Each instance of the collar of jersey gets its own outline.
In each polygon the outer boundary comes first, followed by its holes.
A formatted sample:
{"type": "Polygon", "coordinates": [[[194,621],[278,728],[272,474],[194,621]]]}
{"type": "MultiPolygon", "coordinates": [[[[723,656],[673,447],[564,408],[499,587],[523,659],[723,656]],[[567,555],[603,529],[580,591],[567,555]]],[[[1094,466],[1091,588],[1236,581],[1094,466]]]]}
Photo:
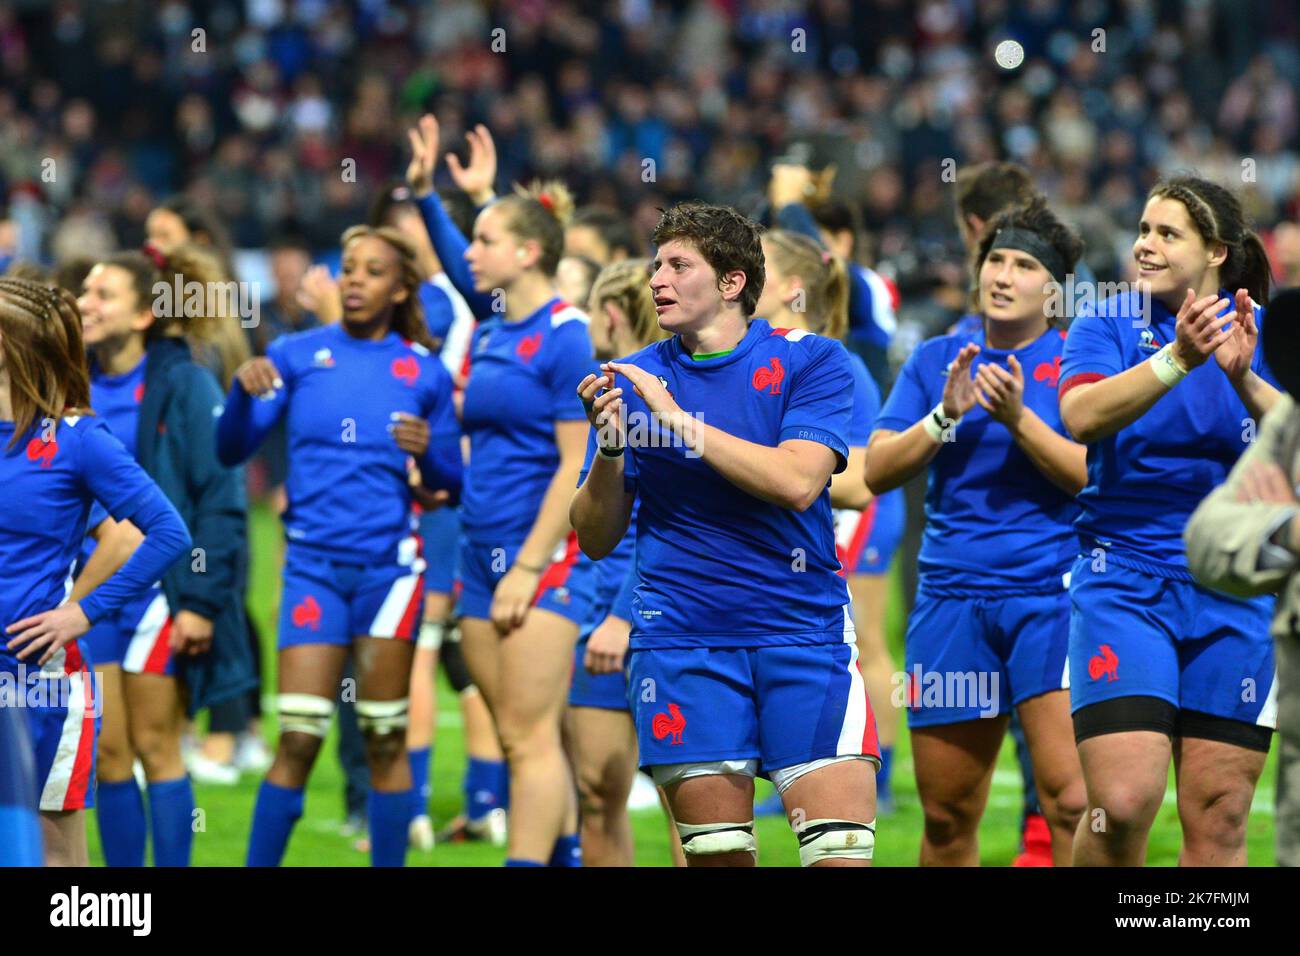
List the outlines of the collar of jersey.
{"type": "Polygon", "coordinates": [[[92,358],[89,363],[90,378],[101,384],[113,385],[123,383],[137,373],[142,371],[148,359],[147,351],[137,365],[127,372],[116,374],[105,373],[92,358]]]}
{"type": "Polygon", "coordinates": [[[382,339],[376,340],[361,339],[350,335],[343,327],[342,320],[330,326],[334,333],[334,339],[351,347],[365,349],[377,349],[391,345],[394,340],[400,340],[399,334],[391,328],[382,339]]]}
{"type": "Polygon", "coordinates": [[[978,337],[981,347],[981,356],[987,357],[991,356],[1004,357],[1014,354],[1018,355],[1031,353],[1042,346],[1050,336],[1060,336],[1061,329],[1050,326],[1045,332],[1027,345],[1017,349],[997,349],[987,346],[985,335],[982,331],[978,337]]]}
{"type": "Polygon", "coordinates": [[[500,323],[504,328],[512,329],[520,329],[528,326],[536,322],[543,317],[550,317],[554,308],[555,304],[563,301],[560,297],[556,296],[548,300],[531,314],[522,319],[514,321],[507,320],[502,313],[498,316],[500,323]]]}
{"type": "Polygon", "coordinates": [[[674,335],[670,341],[673,356],[677,364],[693,369],[707,369],[725,366],[739,360],[749,353],[760,339],[771,334],[771,328],[764,319],[752,319],[746,334],[732,351],[720,356],[696,360],[682,347],[680,336],[674,335]]]}

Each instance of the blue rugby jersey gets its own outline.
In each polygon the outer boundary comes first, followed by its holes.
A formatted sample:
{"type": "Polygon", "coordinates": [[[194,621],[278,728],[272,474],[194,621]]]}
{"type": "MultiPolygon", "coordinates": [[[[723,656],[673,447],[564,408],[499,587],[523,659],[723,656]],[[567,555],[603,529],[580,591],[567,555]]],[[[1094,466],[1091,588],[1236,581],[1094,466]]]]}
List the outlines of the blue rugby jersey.
{"type": "Polygon", "coordinates": [[[140,404],[143,399],[147,357],[142,359],[132,370],[120,375],[112,375],[104,372],[92,363],[90,380],[91,406],[133,457],[136,452],[136,432],[140,404]]]}
{"type": "MultiPolygon", "coordinates": [[[[6,489],[0,503],[0,630],[25,617],[59,607],[71,588],[71,572],[84,536],[92,502],[97,499],[116,520],[131,520],[145,534],[145,540],[126,563],[79,604],[92,623],[119,609],[125,602],[149,587],[192,544],[187,530],[173,506],[98,416],[67,416],[52,425],[51,433],[39,419],[12,446],[14,422],[0,422],[0,485],[6,489]]],[[[5,647],[7,640],[0,641],[0,666],[12,670],[17,661],[5,647]]]]}
{"type": "MultiPolygon", "coordinates": [[[[926,502],[926,526],[918,564],[925,583],[932,588],[987,590],[991,586],[1040,586],[1060,579],[1078,551],[1072,525],[1078,509],[1074,499],[1047,479],[1015,442],[1008,429],[976,403],[955,429],[955,440],[944,444],[930,463],[926,502]]],[[[948,366],[969,341],[982,347],[970,370],[992,362],[1007,370],[1010,351],[986,348],[982,328],[971,333],[940,336],[921,343],[905,364],[876,422],[875,429],[903,432],[932,411],[942,398],[948,366]]],[[[1060,435],[1068,434],[1060,420],[1057,396],[1064,333],[1050,328],[1034,342],[1014,352],[1024,373],[1024,404],[1060,435]]]]}
{"type": "Polygon", "coordinates": [[[852,415],[849,429],[845,436],[845,442],[850,447],[865,447],[868,443],[872,427],[879,413],[881,404],[880,391],[862,359],[854,353],[849,353],[853,382],[853,396],[852,415]]]}
{"type": "Polygon", "coordinates": [[[585,412],[575,390],[580,381],[595,368],[586,314],[556,298],[549,301],[522,321],[506,322],[499,314],[481,322],[474,335],[469,376],[465,389],[461,423],[471,448],[461,509],[462,528],[469,542],[497,546],[524,541],[531,529],[560,460],[554,434],[555,421],[584,421],[585,412]]]}
{"type": "Polygon", "coordinates": [[[450,377],[440,361],[421,345],[404,340],[394,331],[377,341],[357,339],[338,324],[281,337],[270,344],[267,355],[285,383],[267,401],[249,396],[237,380],[232,385],[217,431],[218,458],[229,466],[248,459],[280,416],[287,415],[288,456],[286,536],[292,544],[324,553],[334,561],[380,563],[399,559],[399,543],[413,531],[405,452],[399,448],[389,430],[394,413],[403,412],[428,420],[432,435],[428,451],[417,463],[426,487],[449,489],[455,498],[461,486],[461,464],[450,377]]]}
{"type": "MultiPolygon", "coordinates": [[[[1133,423],[1113,435],[1088,446],[1088,483],[1078,497],[1081,510],[1075,525],[1084,551],[1100,546],[1123,561],[1127,558],[1156,573],[1190,580],[1182,538],[1183,529],[1198,504],[1223,481],[1255,431],[1248,411],[1212,355],[1133,423]]],[[[1077,317],[1071,326],[1062,363],[1062,394],[1072,387],[1118,374],[1146,360],[1175,339],[1176,314],[1152,298],[1148,317],[1143,315],[1138,291],[1106,299],[1077,317]]],[[[1253,371],[1276,385],[1257,348],[1252,364],[1253,371]]],[[[1221,289],[1219,295],[1231,300],[1223,313],[1233,310],[1231,293],[1221,289]]],[[[1261,309],[1256,308],[1256,322],[1261,322],[1261,309]]]]}
{"type": "MultiPolygon", "coordinates": [[[[624,486],[639,497],[635,558],[638,580],[632,604],[632,648],[733,647],[833,643],[853,640],[847,586],[839,574],[828,488],[802,513],[759,500],[741,490],[653,425],[645,403],[629,389],[624,395],[629,433],[624,486]]],[[[804,439],[828,445],[837,455],[837,472],[845,466],[853,400],[853,374],[846,350],[839,342],[801,331],[773,330],[767,322],[755,318],[735,351],[697,362],[683,349],[677,336],[654,344],[623,360],[660,377],[683,411],[701,416],[705,423],[744,440],[773,447],[788,439],[804,439]]]]}

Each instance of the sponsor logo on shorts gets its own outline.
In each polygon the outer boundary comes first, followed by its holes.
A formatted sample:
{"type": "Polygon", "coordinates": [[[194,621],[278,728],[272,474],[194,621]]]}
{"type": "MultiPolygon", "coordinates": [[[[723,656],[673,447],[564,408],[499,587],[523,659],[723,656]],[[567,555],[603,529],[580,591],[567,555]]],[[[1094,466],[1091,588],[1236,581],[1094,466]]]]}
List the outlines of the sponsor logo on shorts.
{"type": "Polygon", "coordinates": [[[294,626],[300,628],[307,627],[314,631],[319,630],[322,613],[319,605],[314,596],[307,595],[302,601],[292,608],[292,621],[294,626]]]}
{"type": "Polygon", "coordinates": [[[1104,675],[1108,683],[1119,680],[1117,670],[1119,661],[1118,657],[1109,644],[1100,644],[1099,649],[1099,654],[1091,657],[1089,661],[1088,672],[1091,679],[1095,681],[1100,679],[1104,675]]]}
{"type": "Polygon", "coordinates": [[[655,739],[660,740],[669,737],[669,745],[682,745],[682,733],[686,724],[685,718],[677,704],[668,703],[668,713],[660,713],[653,716],[652,723],[652,731],[655,739]]]}
{"type": "Polygon", "coordinates": [[[780,394],[780,385],[785,376],[785,370],[779,358],[773,356],[769,361],[771,367],[762,367],[756,370],[752,378],[752,386],[757,390],[769,389],[768,394],[775,395],[780,394]]]}

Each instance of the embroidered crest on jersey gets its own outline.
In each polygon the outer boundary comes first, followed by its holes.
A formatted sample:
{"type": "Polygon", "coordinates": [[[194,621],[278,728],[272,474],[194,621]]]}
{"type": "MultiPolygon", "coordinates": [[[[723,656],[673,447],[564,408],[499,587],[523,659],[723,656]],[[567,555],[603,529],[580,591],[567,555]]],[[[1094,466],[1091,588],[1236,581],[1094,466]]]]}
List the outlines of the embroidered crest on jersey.
{"type": "Polygon", "coordinates": [[[313,356],[313,365],[316,367],[329,368],[335,366],[335,362],[330,348],[323,348],[316,351],[313,356]]]}
{"type": "Polygon", "coordinates": [[[143,381],[140,381],[135,387],[133,391],[133,399],[137,404],[141,403],[145,393],[145,385],[143,381]]]}
{"type": "Polygon", "coordinates": [[[39,461],[40,467],[45,468],[51,467],[52,461],[58,450],[57,442],[53,440],[45,441],[38,437],[34,437],[29,442],[26,449],[26,455],[30,461],[39,461]]]}
{"type": "Polygon", "coordinates": [[[530,362],[540,349],[543,337],[541,331],[534,334],[522,337],[516,348],[516,353],[521,360],[526,363],[530,362]]]}
{"type": "Polygon", "coordinates": [[[1089,677],[1094,681],[1099,680],[1102,676],[1106,677],[1107,682],[1113,682],[1118,680],[1118,657],[1109,644],[1101,644],[1099,648],[1100,653],[1090,658],[1088,667],[1089,677]]]}
{"type": "Polygon", "coordinates": [[[391,367],[392,374],[408,386],[413,386],[420,375],[419,364],[414,356],[403,356],[393,360],[391,367]]]}
{"type": "Polygon", "coordinates": [[[1048,388],[1057,388],[1061,370],[1061,356],[1057,355],[1052,363],[1044,362],[1035,367],[1033,375],[1034,380],[1046,382],[1048,388]]]}
{"type": "Polygon", "coordinates": [[[770,366],[757,369],[752,378],[752,385],[757,390],[769,389],[768,394],[775,395],[780,394],[780,386],[785,376],[785,370],[779,358],[773,357],[769,360],[770,366]]]}
{"type": "Polygon", "coordinates": [[[669,737],[669,745],[679,745],[683,744],[682,735],[686,722],[678,705],[670,702],[667,706],[669,713],[658,713],[652,719],[652,731],[655,738],[659,740],[669,737]]]}
{"type": "Polygon", "coordinates": [[[314,596],[308,595],[302,601],[292,608],[292,621],[295,627],[307,627],[314,631],[319,631],[322,613],[319,605],[314,596]]]}

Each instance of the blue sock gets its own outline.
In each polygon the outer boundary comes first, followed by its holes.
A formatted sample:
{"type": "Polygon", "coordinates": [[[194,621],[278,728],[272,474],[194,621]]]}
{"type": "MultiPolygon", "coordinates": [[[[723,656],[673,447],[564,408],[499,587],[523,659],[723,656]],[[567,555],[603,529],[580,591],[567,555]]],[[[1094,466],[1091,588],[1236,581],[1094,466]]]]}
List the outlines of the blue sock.
{"type": "Polygon", "coordinates": [[[546,865],[537,861],[507,858],[504,863],[505,867],[542,867],[546,865]]]}
{"type": "Polygon", "coordinates": [[[96,792],[96,812],[102,849],[106,865],[112,867],[142,867],[145,861],[146,821],[143,798],[134,776],[126,780],[113,783],[100,780],[96,792]]]}
{"type": "Polygon", "coordinates": [[[148,784],[148,790],[151,828],[153,837],[153,860],[155,867],[189,867],[193,836],[193,822],[194,800],[190,779],[187,775],[180,779],[148,784]]]}
{"type": "Polygon", "coordinates": [[[380,792],[372,789],[369,800],[369,834],[371,842],[371,864],[376,867],[404,867],[408,838],[408,829],[411,817],[410,809],[414,801],[411,789],[393,792],[380,792]]]}
{"type": "Polygon", "coordinates": [[[509,810],[510,798],[510,777],[508,763],[504,760],[492,762],[495,775],[493,789],[498,805],[503,809],[509,810]]]}
{"type": "Polygon", "coordinates": [[[508,775],[502,773],[505,767],[505,762],[489,761],[471,757],[468,762],[463,782],[464,800],[466,816],[471,820],[481,820],[489,811],[505,805],[501,783],[502,778],[506,778],[507,784],[504,789],[508,793],[508,775]]]}
{"type": "Polygon", "coordinates": [[[411,818],[428,813],[428,806],[431,795],[430,770],[432,755],[431,746],[407,750],[413,784],[412,795],[413,793],[411,818]]]}
{"type": "Polygon", "coordinates": [[[893,747],[881,747],[881,765],[876,777],[877,785],[877,799],[888,798],[891,794],[891,776],[893,747]]]}
{"type": "Polygon", "coordinates": [[[582,867],[583,863],[579,837],[575,834],[561,835],[556,841],[548,866],[553,867],[582,867]]]}
{"type": "Polygon", "coordinates": [[[292,828],[303,812],[304,792],[303,788],[285,788],[264,780],[260,787],[255,806],[246,862],[247,866],[280,866],[292,828]]]}

